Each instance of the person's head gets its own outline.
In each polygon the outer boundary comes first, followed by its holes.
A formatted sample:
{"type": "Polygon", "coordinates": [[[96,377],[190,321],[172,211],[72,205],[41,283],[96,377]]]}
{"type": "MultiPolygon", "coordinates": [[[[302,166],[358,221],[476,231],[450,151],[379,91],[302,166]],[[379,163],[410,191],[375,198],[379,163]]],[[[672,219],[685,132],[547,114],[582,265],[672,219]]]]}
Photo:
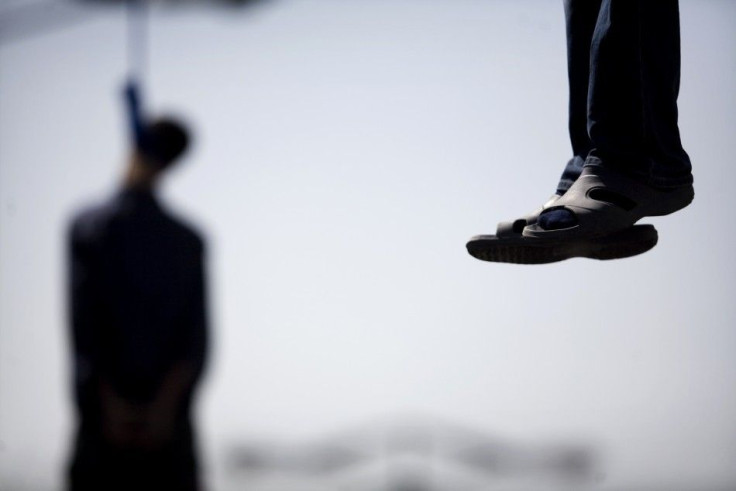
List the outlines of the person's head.
{"type": "Polygon", "coordinates": [[[140,150],[148,165],[149,165],[159,172],[171,167],[184,153],[188,147],[189,139],[188,131],[182,123],[171,118],[161,118],[153,121],[147,125],[145,129],[143,146],[140,150]]]}
{"type": "Polygon", "coordinates": [[[128,175],[128,183],[147,185],[153,184],[161,174],[175,165],[186,151],[189,144],[189,134],[184,124],[170,117],[157,118],[145,126],[141,142],[133,153],[132,166],[128,175]]]}

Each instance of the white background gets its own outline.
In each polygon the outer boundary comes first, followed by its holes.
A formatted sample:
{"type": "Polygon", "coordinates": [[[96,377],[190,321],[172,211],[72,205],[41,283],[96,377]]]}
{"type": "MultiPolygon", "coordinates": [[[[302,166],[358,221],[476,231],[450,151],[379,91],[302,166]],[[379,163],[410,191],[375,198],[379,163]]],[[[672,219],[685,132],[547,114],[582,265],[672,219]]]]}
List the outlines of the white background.
{"type": "MultiPolygon", "coordinates": [[[[683,142],[693,161],[697,196],[692,206],[674,216],[654,220],[661,239],[655,250],[635,258],[604,263],[581,259],[535,267],[481,263],[464,252],[466,239],[539,206],[552,192],[568,154],[564,17],[560,1],[277,0],[251,9],[154,9],[148,95],[152,108],[184,114],[196,131],[196,145],[184,166],[165,184],[165,201],[200,225],[208,236],[214,346],[198,412],[209,479],[219,482],[229,446],[255,438],[308,440],[334,430],[397,413],[432,415],[522,442],[577,441],[594,445],[602,453],[603,474],[595,489],[736,489],[736,275],[734,222],[736,169],[736,2],[685,0],[681,4],[683,65],[680,117],[683,142]]],[[[73,422],[65,309],[64,236],[68,219],[80,205],[114,192],[125,161],[125,124],[118,92],[125,72],[124,15],[122,9],[96,7],[84,22],[0,44],[0,487],[4,490],[60,490],[73,422]]]]}

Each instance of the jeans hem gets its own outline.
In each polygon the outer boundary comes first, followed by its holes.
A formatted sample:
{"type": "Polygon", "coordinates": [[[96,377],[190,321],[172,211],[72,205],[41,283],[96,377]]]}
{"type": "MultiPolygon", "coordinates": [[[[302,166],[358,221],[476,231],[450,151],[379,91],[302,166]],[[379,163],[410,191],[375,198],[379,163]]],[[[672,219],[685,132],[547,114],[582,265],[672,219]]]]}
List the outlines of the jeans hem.
{"type": "Polygon", "coordinates": [[[583,167],[599,167],[619,172],[645,185],[661,190],[670,190],[692,185],[694,181],[692,173],[688,173],[680,176],[666,176],[654,175],[650,173],[639,172],[621,168],[620,166],[608,165],[602,161],[599,157],[592,156],[588,156],[583,167]]]}

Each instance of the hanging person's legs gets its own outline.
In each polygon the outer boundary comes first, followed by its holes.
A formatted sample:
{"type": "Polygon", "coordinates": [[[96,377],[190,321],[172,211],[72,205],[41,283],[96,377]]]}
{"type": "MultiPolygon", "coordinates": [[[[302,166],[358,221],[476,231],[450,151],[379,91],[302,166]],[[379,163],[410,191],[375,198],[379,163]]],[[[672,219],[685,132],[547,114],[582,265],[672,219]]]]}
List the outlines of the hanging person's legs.
{"type": "MultiPolygon", "coordinates": [[[[631,256],[651,249],[657,242],[657,232],[652,226],[637,226],[607,237],[578,242],[572,246],[568,243],[555,240],[549,241],[530,238],[522,236],[525,227],[534,225],[543,211],[553,207],[579,177],[593,145],[588,133],[588,107],[590,74],[591,46],[603,0],[564,0],[565,9],[569,92],[569,132],[573,155],[565,167],[554,195],[545,205],[534,212],[513,222],[504,222],[499,224],[496,235],[482,235],[474,237],[467,244],[468,252],[476,258],[489,261],[534,264],[554,262],[578,256],[600,259],[611,259],[631,256]]],[[[559,223],[570,217],[564,215],[557,218],[559,223]]],[[[545,220],[551,216],[545,213],[545,220]]]]}
{"type": "Polygon", "coordinates": [[[645,0],[565,0],[568,47],[568,69],[570,88],[570,134],[574,155],[563,172],[557,191],[561,198],[552,200],[537,213],[511,223],[500,224],[496,236],[476,236],[466,245],[470,254],[480,259],[499,262],[540,263],[557,261],[577,256],[606,259],[627,257],[645,252],[657,244],[657,232],[651,225],[632,225],[642,217],[669,214],[687,205],[692,199],[692,180],[689,160],[682,148],[677,127],[677,96],[679,88],[679,13],[677,0],[652,2],[645,0]]]}
{"type": "Polygon", "coordinates": [[[537,223],[523,231],[526,236],[535,238],[552,237],[562,240],[607,235],[627,228],[643,217],[667,215],[687,206],[693,198],[691,166],[688,156],[682,147],[677,124],[677,103],[680,75],[679,9],[677,0],[603,0],[591,46],[590,81],[587,110],[587,127],[592,147],[586,160],[582,179],[578,179],[564,198],[557,201],[555,207],[542,214],[537,223]]]}

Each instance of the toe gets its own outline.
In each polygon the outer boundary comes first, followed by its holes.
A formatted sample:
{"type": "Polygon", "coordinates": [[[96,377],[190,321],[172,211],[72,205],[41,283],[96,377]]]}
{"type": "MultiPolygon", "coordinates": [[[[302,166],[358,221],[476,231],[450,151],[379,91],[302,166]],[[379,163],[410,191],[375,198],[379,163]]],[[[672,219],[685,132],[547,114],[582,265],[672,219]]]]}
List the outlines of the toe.
{"type": "Polygon", "coordinates": [[[554,209],[550,209],[543,212],[539,217],[537,223],[544,230],[558,230],[573,227],[578,223],[577,218],[573,212],[565,208],[558,208],[554,209]]]}

